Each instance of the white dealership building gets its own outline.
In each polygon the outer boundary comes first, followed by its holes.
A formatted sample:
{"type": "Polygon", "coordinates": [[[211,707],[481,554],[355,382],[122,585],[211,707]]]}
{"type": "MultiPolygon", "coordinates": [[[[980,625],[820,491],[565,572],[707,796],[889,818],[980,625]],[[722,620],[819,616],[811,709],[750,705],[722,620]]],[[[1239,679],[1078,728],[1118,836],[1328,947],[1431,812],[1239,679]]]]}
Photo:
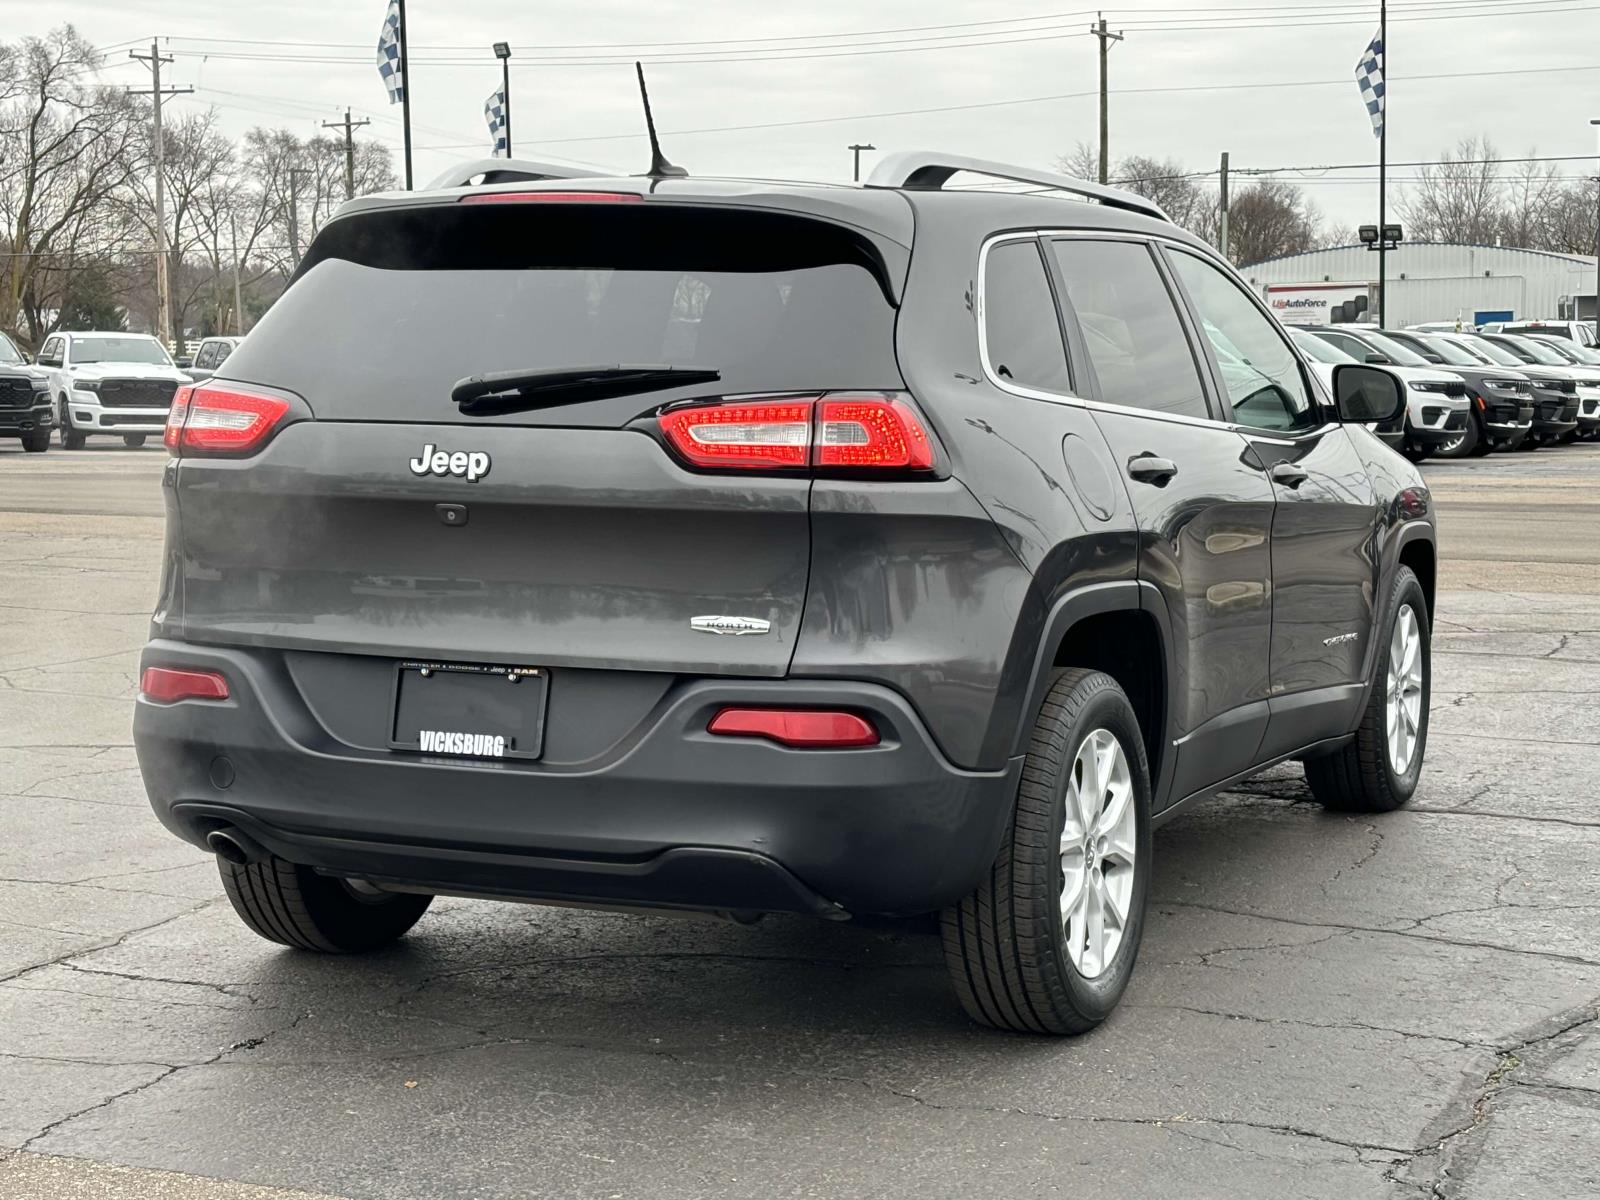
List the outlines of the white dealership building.
{"type": "MultiPolygon", "coordinates": [[[[1459,320],[1466,326],[1511,319],[1594,319],[1596,291],[1595,257],[1484,245],[1405,242],[1387,254],[1388,303],[1386,316],[1390,325],[1459,320]]],[[[1241,273],[1288,325],[1377,320],[1378,254],[1361,244],[1295,254],[1239,267],[1241,273]]]]}

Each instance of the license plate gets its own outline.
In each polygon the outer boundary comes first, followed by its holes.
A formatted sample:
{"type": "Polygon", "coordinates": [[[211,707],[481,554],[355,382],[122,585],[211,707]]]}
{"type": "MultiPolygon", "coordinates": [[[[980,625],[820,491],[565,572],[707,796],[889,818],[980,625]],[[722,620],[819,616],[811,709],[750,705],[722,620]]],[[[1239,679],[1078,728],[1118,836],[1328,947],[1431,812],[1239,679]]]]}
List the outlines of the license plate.
{"type": "Polygon", "coordinates": [[[390,745],[394,748],[447,757],[493,759],[536,759],[540,756],[549,678],[540,668],[417,661],[397,663],[390,745]]]}

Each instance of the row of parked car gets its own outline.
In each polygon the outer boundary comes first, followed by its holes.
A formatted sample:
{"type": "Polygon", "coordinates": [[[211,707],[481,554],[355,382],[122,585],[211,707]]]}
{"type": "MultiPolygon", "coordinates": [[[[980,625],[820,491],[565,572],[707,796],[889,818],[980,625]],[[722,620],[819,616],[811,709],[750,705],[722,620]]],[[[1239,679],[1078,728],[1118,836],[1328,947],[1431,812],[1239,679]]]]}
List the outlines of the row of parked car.
{"type": "Polygon", "coordinates": [[[1600,437],[1600,352],[1562,332],[1564,323],[1550,323],[1548,332],[1443,331],[1421,327],[1386,330],[1365,326],[1318,326],[1293,328],[1290,335],[1315,369],[1329,377],[1338,363],[1361,362],[1383,366],[1401,378],[1407,389],[1408,404],[1403,426],[1376,430],[1384,440],[1414,460],[1433,455],[1450,458],[1483,455],[1496,450],[1528,450],[1600,437]]]}
{"type": "Polygon", "coordinates": [[[174,359],[157,339],[148,335],[119,332],[58,332],[46,338],[32,362],[5,333],[0,333],[0,437],[18,437],[28,452],[43,452],[49,448],[53,428],[63,449],[81,449],[90,435],[117,435],[130,447],[142,446],[150,435],[161,435],[177,388],[185,384],[210,378],[239,342],[239,337],[204,338],[193,357],[174,359]]]}
{"type": "MultiPolygon", "coordinates": [[[[1298,349],[1329,386],[1335,365],[1354,361],[1383,366],[1398,376],[1407,389],[1408,405],[1403,423],[1375,431],[1389,444],[1416,461],[1431,455],[1454,458],[1568,443],[1578,439],[1600,439],[1600,351],[1580,340],[1585,326],[1571,321],[1525,324],[1525,332],[1440,329],[1436,324],[1389,331],[1363,325],[1295,327],[1289,332],[1298,349]]],[[[8,337],[0,333],[0,437],[19,437],[28,451],[45,452],[55,428],[62,449],[77,450],[94,434],[112,434],[137,447],[162,430],[178,386],[210,378],[241,340],[235,337],[204,338],[193,357],[174,360],[156,338],[137,333],[61,332],[48,336],[32,364],[8,337]]]]}

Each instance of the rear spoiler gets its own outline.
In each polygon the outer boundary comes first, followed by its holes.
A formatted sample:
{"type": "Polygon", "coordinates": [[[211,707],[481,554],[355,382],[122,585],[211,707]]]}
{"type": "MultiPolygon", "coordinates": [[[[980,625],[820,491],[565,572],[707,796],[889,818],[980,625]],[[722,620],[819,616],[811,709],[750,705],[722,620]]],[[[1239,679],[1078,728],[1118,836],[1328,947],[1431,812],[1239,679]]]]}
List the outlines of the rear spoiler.
{"type": "Polygon", "coordinates": [[[431,181],[424,190],[434,190],[464,187],[476,182],[480,185],[562,179],[578,179],[596,176],[597,172],[583,168],[515,158],[483,158],[453,165],[431,181]]]}

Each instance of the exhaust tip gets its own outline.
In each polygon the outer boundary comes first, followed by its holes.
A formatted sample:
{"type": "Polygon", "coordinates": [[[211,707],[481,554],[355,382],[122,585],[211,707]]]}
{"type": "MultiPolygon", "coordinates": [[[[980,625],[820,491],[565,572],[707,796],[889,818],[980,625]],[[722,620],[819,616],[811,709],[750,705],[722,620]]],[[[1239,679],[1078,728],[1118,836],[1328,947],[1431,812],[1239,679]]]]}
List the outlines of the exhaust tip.
{"type": "Polygon", "coordinates": [[[207,834],[205,840],[206,844],[217,856],[234,865],[242,866],[247,864],[259,855],[252,853],[254,847],[228,829],[216,829],[207,834]]]}

